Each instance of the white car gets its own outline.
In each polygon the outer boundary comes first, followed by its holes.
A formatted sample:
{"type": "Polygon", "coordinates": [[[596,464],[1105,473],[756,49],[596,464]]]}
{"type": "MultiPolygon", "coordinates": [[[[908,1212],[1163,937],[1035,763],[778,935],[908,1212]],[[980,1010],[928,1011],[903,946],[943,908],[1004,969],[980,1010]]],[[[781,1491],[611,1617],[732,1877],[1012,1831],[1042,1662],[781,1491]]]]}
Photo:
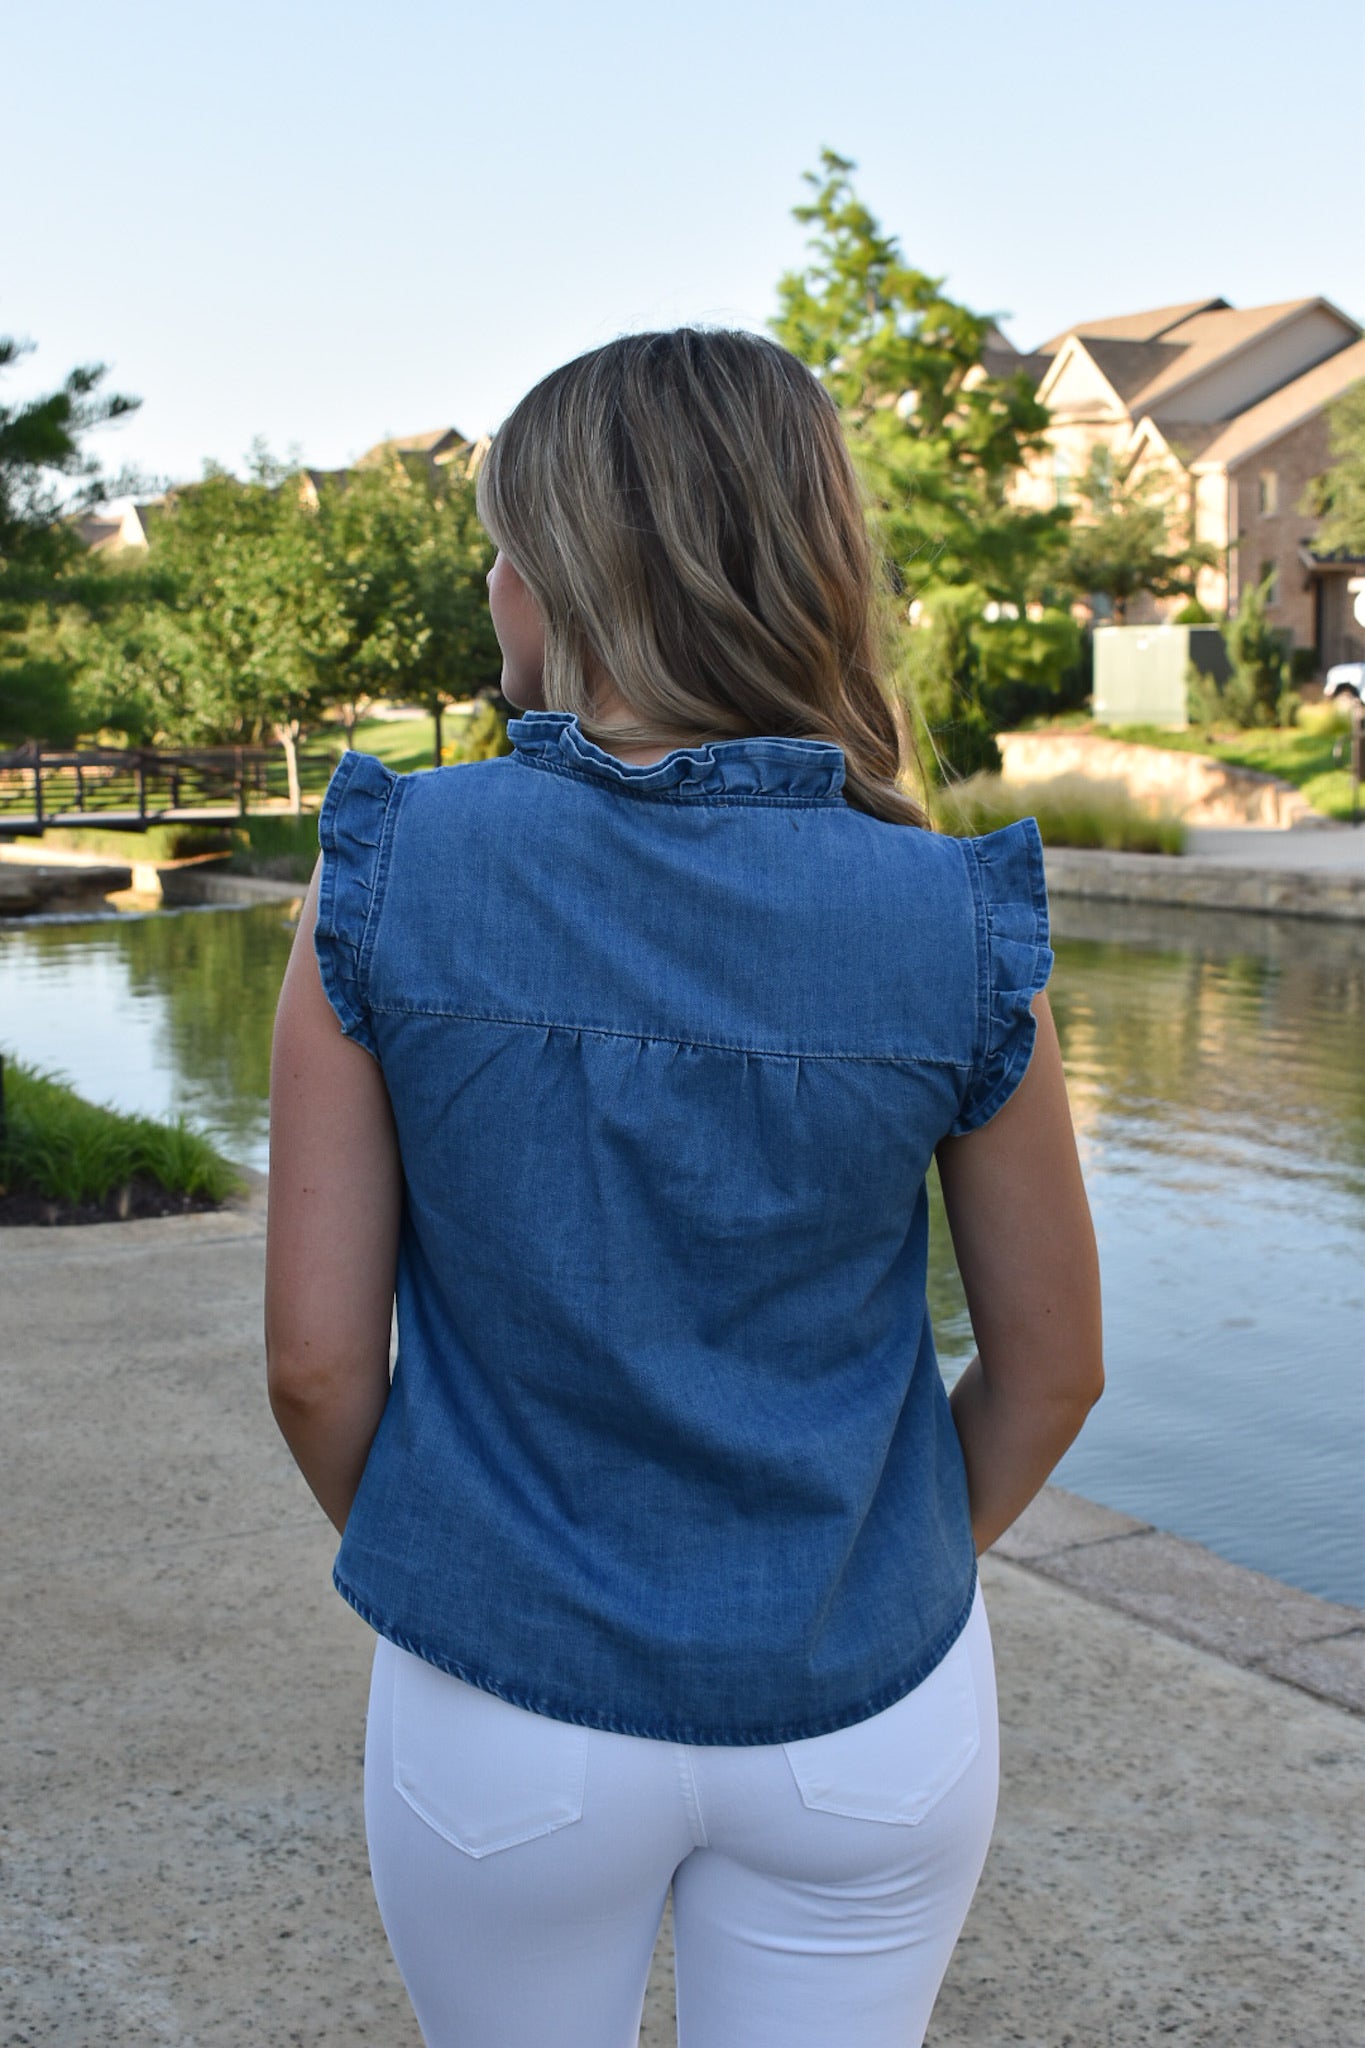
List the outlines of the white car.
{"type": "Polygon", "coordinates": [[[1345,662],[1328,668],[1324,683],[1324,697],[1328,700],[1340,698],[1346,702],[1352,697],[1365,703],[1365,662],[1345,662]]]}

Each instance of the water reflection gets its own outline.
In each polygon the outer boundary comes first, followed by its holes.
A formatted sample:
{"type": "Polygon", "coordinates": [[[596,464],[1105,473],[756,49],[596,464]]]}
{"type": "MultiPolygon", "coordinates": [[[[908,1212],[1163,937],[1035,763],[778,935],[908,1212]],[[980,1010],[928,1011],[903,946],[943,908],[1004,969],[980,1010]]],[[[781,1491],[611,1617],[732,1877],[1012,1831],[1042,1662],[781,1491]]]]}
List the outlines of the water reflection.
{"type": "MultiPolygon", "coordinates": [[[[1105,1282],[1109,1378],[1108,1394],[1059,1476],[1073,1488],[1315,1592],[1365,1604],[1365,1079],[1365,933],[1346,925],[1066,902],[1054,905],[1058,963],[1052,993],[1096,1219],[1105,1282]]],[[[184,1113],[206,1128],[233,1157],[264,1165],[271,1013],[293,933],[278,908],[13,928],[0,939],[0,1044],[66,1073],[86,1094],[157,1114],[184,1113]]],[[[936,1192],[930,1291],[944,1372],[951,1380],[971,1351],[971,1333],[936,1192]]]]}
{"type": "Polygon", "coordinates": [[[200,1126],[233,1158],[263,1169],[267,1154],[269,1058],[274,1007],[293,935],[292,924],[279,906],[239,911],[200,910],[15,926],[0,938],[0,1046],[59,1073],[90,1098],[156,1116],[184,1115],[200,1126]]]}

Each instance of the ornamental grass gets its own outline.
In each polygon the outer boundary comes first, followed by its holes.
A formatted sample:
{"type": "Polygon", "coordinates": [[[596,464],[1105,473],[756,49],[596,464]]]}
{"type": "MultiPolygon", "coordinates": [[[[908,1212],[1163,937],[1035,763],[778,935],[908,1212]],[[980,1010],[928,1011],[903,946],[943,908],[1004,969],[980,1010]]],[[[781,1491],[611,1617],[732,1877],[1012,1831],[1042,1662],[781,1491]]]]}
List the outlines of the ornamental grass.
{"type": "Polygon", "coordinates": [[[3,1100],[0,1106],[0,1196],[32,1196],[73,1206],[104,1203],[121,1191],[146,1184],[203,1205],[218,1204],[244,1189],[240,1175],[206,1140],[180,1120],[169,1122],[123,1114],[87,1101],[62,1082],[37,1069],[8,1057],[3,1060],[3,1100]]]}
{"type": "Polygon", "coordinates": [[[987,833],[1024,817],[1036,818],[1043,843],[1054,846],[1171,855],[1185,852],[1187,829],[1180,819],[1137,803],[1122,783],[1075,776],[1032,784],[1009,782],[997,776],[981,775],[935,790],[933,800],[934,823],[939,830],[955,836],[972,836],[987,833]]]}

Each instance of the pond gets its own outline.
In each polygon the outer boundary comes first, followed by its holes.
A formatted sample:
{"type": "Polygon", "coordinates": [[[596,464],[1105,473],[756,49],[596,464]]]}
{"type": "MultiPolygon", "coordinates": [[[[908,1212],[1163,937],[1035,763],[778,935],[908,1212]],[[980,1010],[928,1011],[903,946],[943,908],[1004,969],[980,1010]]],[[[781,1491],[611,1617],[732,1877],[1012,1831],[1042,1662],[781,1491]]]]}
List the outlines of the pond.
{"type": "MultiPolygon", "coordinates": [[[[1058,962],[1052,992],[1098,1232],[1106,1293],[1108,1394],[1056,1476],[1074,1490],[1323,1596],[1365,1606],[1365,953],[1365,932],[1325,923],[1107,905],[1091,908],[1062,899],[1054,905],[1058,962]]],[[[86,1095],[157,1115],[184,1113],[241,1161],[264,1166],[271,1015],[292,932],[278,908],[13,925],[0,938],[0,1046],[64,1074],[86,1095]]],[[[951,1381],[971,1351],[970,1333],[939,1212],[931,1295],[945,1376],[951,1381]]]]}

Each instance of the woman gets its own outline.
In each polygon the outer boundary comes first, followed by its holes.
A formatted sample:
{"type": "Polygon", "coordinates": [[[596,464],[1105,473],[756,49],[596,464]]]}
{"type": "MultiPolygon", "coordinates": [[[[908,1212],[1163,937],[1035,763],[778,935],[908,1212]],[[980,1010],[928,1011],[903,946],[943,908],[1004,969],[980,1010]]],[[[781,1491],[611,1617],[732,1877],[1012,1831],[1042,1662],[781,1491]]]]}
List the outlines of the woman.
{"type": "Polygon", "coordinates": [[[272,1406],[305,1477],[342,1536],[335,1583],[378,1633],[368,1722],[365,1812],[384,1924],[430,2048],[633,2048],[661,1910],[672,1888],[683,2048],[903,2048],[921,2038],[985,1856],[996,1796],[995,1682],[975,1562],[1041,1486],[1101,1389],[1096,1259],[1044,985],[1050,967],[1040,845],[1032,822],[967,843],[935,836],[901,787],[902,733],[880,685],[874,571],[857,487],[827,395],[796,360],[754,335],[686,331],[624,338],[547,377],[503,425],[480,477],[481,514],[500,551],[488,582],[516,748],[511,758],[408,778],[348,754],[323,806],[322,853],[280,999],[273,1077],[267,1333],[272,1406]],[[980,1353],[946,1397],[926,1313],[927,1166],[936,1155],[980,1353]],[[391,1388],[388,1341],[396,1288],[399,1349],[391,1388]]]}

